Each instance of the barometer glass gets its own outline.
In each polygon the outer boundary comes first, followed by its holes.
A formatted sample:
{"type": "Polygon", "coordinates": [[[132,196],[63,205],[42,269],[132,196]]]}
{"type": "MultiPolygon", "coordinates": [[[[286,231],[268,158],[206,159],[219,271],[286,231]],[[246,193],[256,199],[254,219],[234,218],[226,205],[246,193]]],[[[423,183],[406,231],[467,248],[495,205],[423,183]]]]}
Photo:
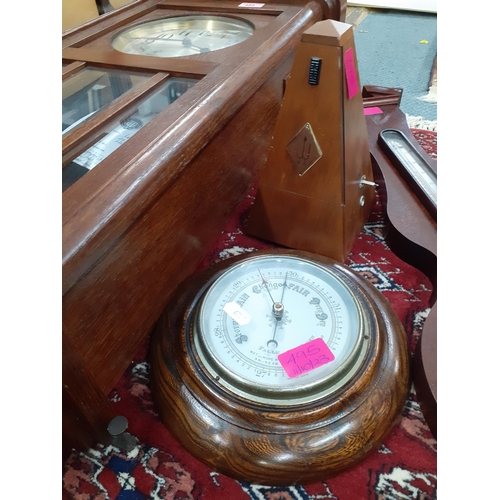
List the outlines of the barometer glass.
{"type": "Polygon", "coordinates": [[[366,348],[366,327],[362,310],[346,279],[340,274],[316,262],[293,256],[266,255],[248,259],[230,268],[213,283],[202,300],[194,327],[194,341],[202,363],[218,383],[239,395],[258,402],[286,405],[312,401],[340,387],[350,379],[363,361],[366,348]]]}
{"type": "Polygon", "coordinates": [[[190,15],[156,20],[143,23],[126,29],[115,36],[112,41],[113,48],[123,53],[159,57],[174,57],[187,56],[209,52],[232,46],[242,42],[251,36],[254,30],[251,24],[244,21],[232,18],[210,15],[190,15]]]}
{"type": "Polygon", "coordinates": [[[408,140],[400,130],[392,129],[386,129],[379,133],[382,146],[387,153],[395,160],[395,165],[403,177],[410,181],[411,185],[415,188],[416,194],[432,215],[436,216],[437,208],[437,174],[425,159],[408,140]]]}

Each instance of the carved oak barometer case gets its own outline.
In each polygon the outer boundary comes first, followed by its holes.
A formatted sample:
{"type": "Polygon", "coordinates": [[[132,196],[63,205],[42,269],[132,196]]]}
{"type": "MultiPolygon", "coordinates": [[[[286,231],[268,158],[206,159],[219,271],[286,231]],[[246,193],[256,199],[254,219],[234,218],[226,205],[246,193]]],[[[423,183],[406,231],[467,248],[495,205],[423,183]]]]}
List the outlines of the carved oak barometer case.
{"type": "Polygon", "coordinates": [[[326,257],[298,250],[269,250],[229,259],[187,280],[177,291],[174,299],[160,319],[152,340],[151,371],[152,390],[162,419],[179,442],[198,459],[222,473],[240,480],[260,484],[283,485],[325,480],[360,461],[383,440],[402,412],[408,391],[409,365],[405,331],[386,299],[368,281],[345,266],[326,257]]]}
{"type": "Polygon", "coordinates": [[[265,158],[295,51],[303,31],[325,18],[344,20],[345,1],[322,0],[255,3],[231,1],[140,0],[64,33],[62,40],[62,185],[63,363],[63,433],[67,444],[78,447],[90,446],[97,439],[105,441],[107,424],[112,417],[107,396],[153,327],[176,286],[194,270],[254,181],[265,158]]]}

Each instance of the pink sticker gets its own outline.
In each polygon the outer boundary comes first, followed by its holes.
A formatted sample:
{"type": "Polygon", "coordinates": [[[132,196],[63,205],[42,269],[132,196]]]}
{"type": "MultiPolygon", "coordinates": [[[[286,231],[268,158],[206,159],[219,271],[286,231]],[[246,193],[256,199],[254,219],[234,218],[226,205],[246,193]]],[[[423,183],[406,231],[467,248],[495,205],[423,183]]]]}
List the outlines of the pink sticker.
{"type": "Polygon", "coordinates": [[[351,99],[359,92],[358,81],[354,58],[354,52],[352,47],[345,52],[344,57],[344,63],[346,78],[348,98],[351,99]]]}
{"type": "Polygon", "coordinates": [[[261,8],[266,4],[262,3],[250,3],[246,2],[238,5],[239,7],[248,8],[261,8]]]}
{"type": "Polygon", "coordinates": [[[278,359],[288,376],[292,378],[299,376],[334,360],[335,356],[331,351],[322,338],[318,338],[278,355],[278,359]]]}
{"type": "Polygon", "coordinates": [[[366,116],[378,114],[382,114],[384,112],[378,107],[367,107],[369,108],[364,108],[364,115],[366,116]]]}

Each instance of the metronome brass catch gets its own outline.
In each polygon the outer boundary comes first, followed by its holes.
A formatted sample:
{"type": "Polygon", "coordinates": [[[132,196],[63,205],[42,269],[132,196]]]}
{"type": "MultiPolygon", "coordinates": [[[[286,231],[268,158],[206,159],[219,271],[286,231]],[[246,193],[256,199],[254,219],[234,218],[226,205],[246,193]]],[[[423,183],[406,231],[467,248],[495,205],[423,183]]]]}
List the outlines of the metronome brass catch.
{"type": "Polygon", "coordinates": [[[366,175],[363,175],[360,180],[359,184],[359,188],[361,188],[364,186],[374,187],[374,188],[378,187],[378,184],[372,181],[370,181],[366,180],[366,175]]]}
{"type": "Polygon", "coordinates": [[[322,156],[322,152],[310,124],[306,123],[289,143],[286,149],[289,154],[299,176],[302,177],[322,156]]]}

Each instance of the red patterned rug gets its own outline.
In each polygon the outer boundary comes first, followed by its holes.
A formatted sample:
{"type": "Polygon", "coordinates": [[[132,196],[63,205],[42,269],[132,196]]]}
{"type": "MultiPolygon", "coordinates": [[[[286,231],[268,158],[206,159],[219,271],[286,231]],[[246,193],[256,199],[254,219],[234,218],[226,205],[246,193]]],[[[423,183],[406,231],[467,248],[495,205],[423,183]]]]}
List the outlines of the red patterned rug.
{"type": "MultiPolygon", "coordinates": [[[[437,444],[424,419],[413,389],[409,395],[400,421],[386,438],[382,445],[357,466],[333,478],[318,483],[288,487],[272,487],[239,482],[214,472],[184,451],[158,419],[149,387],[148,345],[144,345],[109,396],[116,414],[125,416],[129,423],[128,431],[138,439],[138,445],[129,453],[112,446],[98,446],[83,453],[74,451],[63,461],[63,498],[78,500],[211,499],[294,500],[376,500],[437,499],[437,444]]],[[[373,213],[354,245],[346,264],[369,280],[388,298],[407,331],[412,356],[429,308],[431,285],[426,276],[394,255],[384,242],[384,210],[377,198],[373,213]]],[[[245,252],[274,247],[243,233],[242,228],[257,191],[254,186],[200,266],[204,268],[215,261],[245,252]]],[[[433,158],[437,158],[437,132],[412,130],[417,140],[433,158]]]]}

